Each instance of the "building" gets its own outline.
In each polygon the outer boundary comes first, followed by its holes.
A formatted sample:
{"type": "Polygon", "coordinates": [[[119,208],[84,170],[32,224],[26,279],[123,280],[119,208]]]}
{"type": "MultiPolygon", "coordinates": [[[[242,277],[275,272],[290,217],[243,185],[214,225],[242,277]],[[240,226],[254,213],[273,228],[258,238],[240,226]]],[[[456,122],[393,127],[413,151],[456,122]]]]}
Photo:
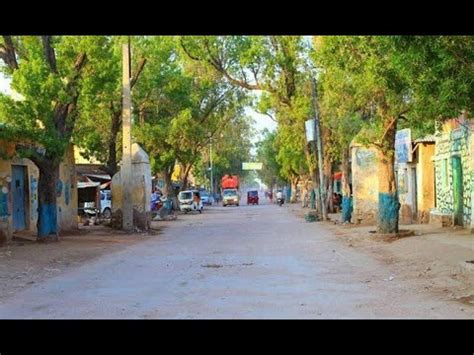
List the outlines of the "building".
{"type": "Polygon", "coordinates": [[[462,117],[447,121],[436,131],[436,147],[434,157],[436,188],[436,208],[432,211],[431,216],[434,223],[439,223],[442,225],[457,225],[469,228],[474,229],[473,207],[474,197],[473,185],[474,181],[474,139],[472,133],[474,126],[473,120],[462,117]]]}
{"type": "Polygon", "coordinates": [[[351,161],[352,181],[353,203],[353,215],[352,220],[358,223],[362,222],[364,223],[373,224],[377,222],[378,214],[378,166],[377,149],[365,147],[354,141],[351,145],[351,161]]]}
{"type": "MultiPolygon", "coordinates": [[[[399,217],[400,224],[423,223],[428,223],[430,219],[430,212],[435,206],[435,186],[433,157],[435,152],[435,136],[428,136],[412,141],[411,136],[411,131],[405,129],[397,132],[396,147],[395,151],[396,157],[394,166],[399,200],[400,204],[399,217]]],[[[353,197],[353,221],[373,224],[377,222],[378,216],[378,210],[379,190],[377,149],[369,148],[353,142],[351,148],[352,185],[353,197]]]]}
{"type": "Polygon", "coordinates": [[[409,161],[396,162],[396,167],[397,183],[400,206],[400,223],[404,224],[419,223],[428,223],[430,219],[430,212],[435,206],[435,190],[434,167],[433,159],[435,148],[435,137],[431,135],[409,142],[411,153],[409,161]]]}
{"type": "MultiPolygon", "coordinates": [[[[14,234],[23,233],[36,234],[38,211],[38,188],[39,170],[31,160],[18,157],[16,153],[15,142],[0,140],[0,241],[11,239],[14,234]]],[[[67,151],[59,170],[59,179],[56,186],[58,226],[59,231],[77,229],[77,188],[73,149],[71,145],[67,151]]]]}

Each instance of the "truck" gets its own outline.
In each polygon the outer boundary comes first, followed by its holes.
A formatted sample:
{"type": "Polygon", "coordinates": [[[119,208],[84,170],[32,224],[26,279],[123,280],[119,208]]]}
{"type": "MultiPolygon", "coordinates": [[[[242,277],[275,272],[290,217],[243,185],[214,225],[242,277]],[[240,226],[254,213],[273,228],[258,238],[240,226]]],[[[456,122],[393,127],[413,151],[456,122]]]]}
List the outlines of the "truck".
{"type": "Polygon", "coordinates": [[[238,176],[234,175],[229,175],[225,174],[221,180],[221,187],[223,206],[225,207],[229,205],[234,205],[239,206],[239,202],[240,198],[239,193],[239,180],[238,176]]]}

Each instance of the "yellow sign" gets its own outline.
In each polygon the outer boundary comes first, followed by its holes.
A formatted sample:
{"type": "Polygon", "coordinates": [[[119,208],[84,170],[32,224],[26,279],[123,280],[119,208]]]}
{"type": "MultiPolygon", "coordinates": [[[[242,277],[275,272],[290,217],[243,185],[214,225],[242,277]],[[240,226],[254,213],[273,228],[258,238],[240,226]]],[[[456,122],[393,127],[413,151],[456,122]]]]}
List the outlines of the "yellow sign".
{"type": "Polygon", "coordinates": [[[261,170],[263,164],[259,162],[243,162],[242,165],[242,170],[261,170]]]}

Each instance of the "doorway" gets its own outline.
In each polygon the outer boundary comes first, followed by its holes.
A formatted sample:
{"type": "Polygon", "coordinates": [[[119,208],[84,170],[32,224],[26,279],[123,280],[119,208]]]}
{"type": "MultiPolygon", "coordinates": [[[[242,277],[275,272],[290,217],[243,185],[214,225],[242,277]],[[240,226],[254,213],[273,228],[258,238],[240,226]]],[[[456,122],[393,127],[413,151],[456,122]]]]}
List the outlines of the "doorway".
{"type": "Polygon", "coordinates": [[[23,230],[27,228],[27,195],[28,197],[27,191],[26,166],[12,165],[12,186],[13,208],[13,231],[19,231],[23,230]]]}
{"type": "Polygon", "coordinates": [[[411,170],[411,184],[412,184],[411,188],[412,194],[411,193],[412,199],[412,218],[413,222],[418,220],[417,203],[417,171],[416,167],[412,167],[411,170]]]}
{"type": "Polygon", "coordinates": [[[453,202],[454,224],[456,225],[463,226],[463,217],[464,213],[463,208],[463,174],[461,161],[460,157],[457,156],[452,158],[453,178],[453,202]]]}

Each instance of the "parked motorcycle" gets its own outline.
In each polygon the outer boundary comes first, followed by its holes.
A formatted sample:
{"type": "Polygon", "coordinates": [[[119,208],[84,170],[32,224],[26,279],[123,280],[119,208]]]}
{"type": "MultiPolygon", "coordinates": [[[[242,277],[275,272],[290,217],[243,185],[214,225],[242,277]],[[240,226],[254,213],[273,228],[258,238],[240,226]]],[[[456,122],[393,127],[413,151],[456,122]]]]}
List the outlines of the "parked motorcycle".
{"type": "Polygon", "coordinates": [[[163,207],[163,202],[159,197],[157,200],[151,201],[151,210],[152,212],[156,212],[163,207]]]}

